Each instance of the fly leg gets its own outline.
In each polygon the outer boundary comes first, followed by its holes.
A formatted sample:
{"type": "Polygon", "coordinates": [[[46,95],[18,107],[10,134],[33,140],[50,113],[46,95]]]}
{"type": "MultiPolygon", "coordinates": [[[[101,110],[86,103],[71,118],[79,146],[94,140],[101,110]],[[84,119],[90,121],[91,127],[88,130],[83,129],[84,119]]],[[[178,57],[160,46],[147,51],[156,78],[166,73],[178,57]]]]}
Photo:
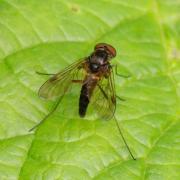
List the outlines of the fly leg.
{"type": "MultiPolygon", "coordinates": [[[[98,83],[98,86],[101,91],[106,99],[108,99],[108,97],[106,93],[100,85],[98,83]]],[[[116,98],[120,100],[120,101],[124,101],[126,100],[116,95],[116,98]]]]}
{"type": "MultiPolygon", "coordinates": [[[[127,143],[122,131],[118,122],[118,121],[114,115],[113,114],[115,122],[120,135],[129,153],[133,160],[136,160],[132,152],[131,151],[130,147],[129,147],[128,143],[127,143]]],[[[100,90],[103,94],[106,99],[108,100],[108,96],[102,87],[98,84],[98,86],[100,90]]],[[[124,101],[126,101],[118,96],[115,96],[119,99],[124,101]]]]}
{"type": "Polygon", "coordinates": [[[111,67],[115,67],[115,74],[120,77],[124,78],[128,78],[132,76],[128,75],[123,75],[118,73],[117,69],[117,65],[118,64],[114,65],[111,67]]]}
{"type": "Polygon", "coordinates": [[[120,100],[121,101],[127,101],[125,99],[120,97],[116,95],[116,98],[120,100]]]}
{"type": "Polygon", "coordinates": [[[30,129],[29,132],[33,131],[35,129],[45,121],[48,117],[54,113],[61,101],[63,97],[64,96],[61,96],[53,108],[41,121],[30,129]]]}
{"type": "MultiPolygon", "coordinates": [[[[37,74],[42,75],[52,75],[52,76],[56,74],[45,73],[36,71],[37,74]]],[[[83,81],[81,80],[72,80],[73,83],[83,83],[83,81]]]]}
{"type": "Polygon", "coordinates": [[[56,74],[45,73],[37,71],[35,72],[39,75],[54,75],[56,74]]]}
{"type": "MultiPolygon", "coordinates": [[[[30,129],[29,132],[33,131],[35,129],[41,125],[48,117],[54,113],[61,101],[63,97],[64,96],[61,96],[51,111],[37,124],[30,129]]],[[[84,81],[80,80],[72,80],[72,82],[77,83],[81,83],[84,81]]],[[[39,73],[38,71],[38,74],[43,75],[55,75],[53,74],[39,73]]]]}
{"type": "MultiPolygon", "coordinates": [[[[54,107],[41,121],[30,129],[29,132],[33,131],[35,129],[45,121],[57,108],[60,103],[62,99],[62,96],[58,101],[54,107]]],[[[36,71],[37,74],[40,75],[54,75],[56,74],[52,74],[40,72],[36,71]]]]}
{"type": "MultiPolygon", "coordinates": [[[[128,75],[123,75],[118,73],[117,69],[117,65],[118,64],[114,65],[111,67],[115,67],[115,74],[118,76],[124,78],[128,78],[132,76],[128,75]]],[[[121,101],[125,101],[125,99],[120,97],[116,95],[116,98],[120,100],[121,101]]]]}
{"type": "Polygon", "coordinates": [[[97,84],[100,90],[106,99],[108,100],[108,96],[101,86],[98,84],[97,84]]]}
{"type": "MultiPolygon", "coordinates": [[[[36,71],[37,74],[40,75],[50,75],[48,76],[52,75],[52,76],[56,74],[44,73],[36,71]]],[[[81,80],[72,80],[72,83],[78,83],[82,84],[84,82],[81,80]]]]}
{"type": "Polygon", "coordinates": [[[78,83],[82,84],[83,82],[83,80],[72,80],[73,83],[78,83]]]}
{"type": "Polygon", "coordinates": [[[114,115],[114,119],[118,130],[120,135],[121,135],[121,137],[129,153],[133,160],[137,160],[136,159],[131,151],[130,147],[129,147],[128,143],[127,143],[122,131],[118,122],[118,121],[114,115]]]}

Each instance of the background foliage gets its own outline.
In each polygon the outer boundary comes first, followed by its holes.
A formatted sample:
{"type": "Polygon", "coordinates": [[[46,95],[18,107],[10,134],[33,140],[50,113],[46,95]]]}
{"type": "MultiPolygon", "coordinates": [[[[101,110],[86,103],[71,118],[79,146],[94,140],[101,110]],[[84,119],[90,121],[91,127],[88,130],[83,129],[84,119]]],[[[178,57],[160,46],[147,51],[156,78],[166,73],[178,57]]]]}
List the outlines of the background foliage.
{"type": "MultiPolygon", "coordinates": [[[[135,0],[111,0],[88,1],[80,0],[31,0],[27,1],[21,0],[0,0],[0,180],[25,179],[46,179],[50,180],[59,179],[99,179],[127,179],[170,180],[180,179],[180,125],[179,121],[180,107],[180,0],[135,0]],[[116,115],[126,139],[137,160],[133,162],[123,143],[113,120],[106,122],[99,120],[94,120],[75,118],[70,118],[61,114],[61,108],[70,108],[64,104],[39,128],[35,132],[29,133],[28,130],[45,116],[53,106],[54,102],[45,102],[37,96],[38,87],[48,78],[39,76],[34,72],[37,70],[45,72],[57,72],[76,60],[89,54],[97,42],[107,42],[116,47],[118,53],[113,63],[118,65],[118,71],[125,74],[131,74],[131,78],[127,79],[116,78],[117,93],[127,101],[118,103],[116,115]]],[[[70,102],[70,97],[66,96],[66,102],[70,102]]]]}

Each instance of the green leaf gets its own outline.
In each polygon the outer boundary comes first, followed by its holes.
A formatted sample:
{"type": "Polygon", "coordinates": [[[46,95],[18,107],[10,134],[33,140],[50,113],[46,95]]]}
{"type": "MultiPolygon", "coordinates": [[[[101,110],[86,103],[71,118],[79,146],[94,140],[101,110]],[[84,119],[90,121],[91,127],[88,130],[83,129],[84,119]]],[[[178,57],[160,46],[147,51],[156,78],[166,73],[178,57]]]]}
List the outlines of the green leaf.
{"type": "Polygon", "coordinates": [[[97,1],[71,0],[67,1],[63,0],[31,0],[27,1],[19,0],[0,0],[0,137],[0,179],[5,180],[23,179],[49,180],[60,179],[88,179],[109,179],[127,179],[170,180],[180,179],[180,117],[180,20],[179,16],[180,6],[180,0],[152,0],[147,1],[139,0],[135,1],[131,0],[101,0],[97,1]],[[54,73],[58,72],[76,60],[88,55],[93,51],[94,45],[99,42],[106,42],[112,44],[117,49],[117,57],[112,60],[112,64],[118,64],[118,72],[122,74],[131,75],[129,79],[115,78],[117,95],[127,100],[117,102],[116,118],[121,127],[124,136],[132,152],[137,160],[132,159],[119,134],[114,120],[106,121],[98,120],[88,117],[84,119],[63,115],[61,111],[65,110],[71,115],[73,107],[77,107],[78,97],[66,96],[63,103],[59,106],[57,111],[32,133],[27,131],[37,123],[51,110],[55,102],[49,101],[44,101],[38,97],[37,93],[40,86],[48,77],[36,75],[35,71],[54,73]]]}

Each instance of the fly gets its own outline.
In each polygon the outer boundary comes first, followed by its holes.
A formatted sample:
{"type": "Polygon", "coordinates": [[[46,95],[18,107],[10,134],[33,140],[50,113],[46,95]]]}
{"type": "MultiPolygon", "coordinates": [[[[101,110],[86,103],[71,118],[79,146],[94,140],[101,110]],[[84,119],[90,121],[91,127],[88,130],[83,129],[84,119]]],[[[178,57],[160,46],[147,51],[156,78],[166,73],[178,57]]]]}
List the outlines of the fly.
{"type": "MultiPolygon", "coordinates": [[[[108,44],[104,43],[99,43],[94,47],[94,51],[87,57],[70,65],[66,68],[60,72],[56,74],[52,74],[40,73],[38,74],[47,75],[52,75],[52,77],[45,82],[40,88],[38,93],[40,97],[49,100],[57,100],[56,104],[52,111],[43,118],[39,123],[29,130],[30,132],[36,128],[46,120],[57,108],[64,96],[71,88],[72,84],[76,83],[81,85],[81,89],[79,99],[79,116],[83,118],[88,110],[89,105],[92,105],[96,114],[97,114],[100,119],[104,119],[106,120],[114,118],[115,119],[118,130],[121,135],[124,142],[132,158],[135,159],[130,150],[124,138],[117,121],[114,115],[116,108],[116,98],[124,100],[117,96],[116,97],[114,79],[113,66],[109,63],[116,55],[116,49],[112,46],[108,44]]],[[[128,76],[118,75],[124,77],[128,76]]]]}

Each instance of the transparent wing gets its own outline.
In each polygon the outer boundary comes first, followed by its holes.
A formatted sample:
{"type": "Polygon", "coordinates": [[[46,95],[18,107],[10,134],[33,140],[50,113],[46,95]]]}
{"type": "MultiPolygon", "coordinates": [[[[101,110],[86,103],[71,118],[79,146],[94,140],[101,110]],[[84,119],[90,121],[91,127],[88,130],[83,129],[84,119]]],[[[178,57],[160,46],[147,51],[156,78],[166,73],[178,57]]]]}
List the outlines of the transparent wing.
{"type": "Polygon", "coordinates": [[[40,97],[45,99],[54,100],[64,95],[70,89],[72,84],[72,80],[82,80],[83,76],[82,67],[83,63],[85,63],[85,59],[74,63],[69,66],[62,71],[56,74],[46,81],[40,88],[38,93],[40,97]]]}
{"type": "Polygon", "coordinates": [[[114,78],[112,70],[111,71],[111,72],[108,77],[109,78],[104,78],[99,82],[94,91],[90,101],[91,106],[93,110],[97,115],[100,119],[108,120],[112,118],[114,115],[116,107],[116,100],[115,89],[114,78]]]}

